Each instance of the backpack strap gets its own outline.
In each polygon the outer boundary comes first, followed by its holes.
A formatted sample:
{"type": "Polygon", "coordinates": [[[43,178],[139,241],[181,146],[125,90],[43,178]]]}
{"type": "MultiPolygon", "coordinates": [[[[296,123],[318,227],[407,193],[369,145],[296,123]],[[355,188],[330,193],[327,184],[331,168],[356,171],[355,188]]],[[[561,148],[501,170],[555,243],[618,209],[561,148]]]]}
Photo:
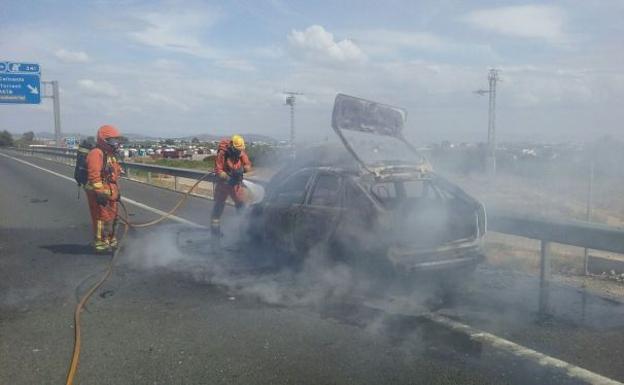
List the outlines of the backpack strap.
{"type": "Polygon", "coordinates": [[[108,156],[106,152],[97,146],[92,148],[92,151],[96,151],[96,150],[101,152],[103,157],[102,169],[100,171],[100,179],[101,177],[103,183],[109,183],[109,182],[105,180],[105,171],[108,165],[108,156]]]}

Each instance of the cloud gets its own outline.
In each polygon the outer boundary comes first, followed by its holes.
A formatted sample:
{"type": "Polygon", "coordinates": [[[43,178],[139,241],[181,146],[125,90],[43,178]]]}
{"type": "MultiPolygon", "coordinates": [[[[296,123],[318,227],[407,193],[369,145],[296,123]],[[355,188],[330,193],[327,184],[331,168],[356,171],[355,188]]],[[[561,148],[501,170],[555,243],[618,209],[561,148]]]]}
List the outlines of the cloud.
{"type": "Polygon", "coordinates": [[[175,52],[179,52],[201,57],[210,58],[217,56],[215,51],[202,43],[201,38],[204,30],[210,27],[215,23],[219,16],[217,13],[204,9],[184,9],[186,10],[175,12],[156,12],[144,14],[137,17],[146,24],[141,30],[135,31],[131,31],[127,34],[135,41],[146,46],[175,52]]]}
{"type": "Polygon", "coordinates": [[[175,60],[161,58],[154,61],[152,65],[156,70],[163,71],[161,70],[168,71],[172,71],[183,72],[186,66],[182,62],[175,60]]]}
{"type": "Polygon", "coordinates": [[[366,56],[362,50],[352,41],[347,39],[336,41],[331,33],[327,31],[320,25],[313,25],[303,31],[293,30],[287,35],[288,42],[294,53],[298,56],[315,61],[340,63],[365,61],[366,56]]]}
{"type": "Polygon", "coordinates": [[[111,84],[107,82],[103,81],[96,81],[89,79],[83,79],[78,81],[78,84],[81,90],[87,94],[92,96],[103,97],[115,97],[119,96],[118,90],[111,84]]]}
{"type": "Polygon", "coordinates": [[[82,51],[71,51],[63,49],[58,49],[54,54],[57,58],[63,62],[68,63],[85,63],[90,61],[88,54],[82,51]]]}
{"type": "Polygon", "coordinates": [[[168,107],[174,107],[182,111],[187,112],[190,110],[190,107],[184,103],[174,99],[168,96],[157,93],[147,93],[148,101],[156,103],[160,106],[165,108],[168,107]]]}
{"type": "Polygon", "coordinates": [[[371,29],[369,30],[353,30],[349,33],[366,54],[382,60],[389,60],[392,56],[405,55],[408,60],[416,55],[421,58],[444,54],[448,60],[450,54],[456,62],[470,60],[481,62],[485,60],[498,61],[499,56],[490,45],[461,42],[453,40],[443,36],[427,32],[415,32],[386,29],[371,29]]]}
{"type": "Polygon", "coordinates": [[[541,39],[547,40],[553,42],[558,42],[564,39],[563,27],[565,20],[565,16],[562,10],[555,6],[537,5],[524,5],[520,6],[512,6],[478,10],[470,13],[463,17],[464,21],[476,28],[501,34],[514,37],[541,39]]]}
{"type": "Polygon", "coordinates": [[[407,48],[427,50],[443,50],[449,48],[452,44],[443,38],[433,34],[425,32],[407,32],[383,29],[370,30],[362,31],[356,34],[358,38],[366,48],[366,52],[386,53],[403,48],[407,48]]]}
{"type": "Polygon", "coordinates": [[[257,70],[252,64],[245,60],[239,59],[223,59],[215,62],[216,65],[222,68],[236,70],[246,72],[251,72],[257,70]]]}
{"type": "Polygon", "coordinates": [[[272,60],[281,59],[284,55],[284,51],[282,47],[275,45],[271,45],[269,46],[258,47],[251,50],[252,54],[259,58],[272,60]]]}

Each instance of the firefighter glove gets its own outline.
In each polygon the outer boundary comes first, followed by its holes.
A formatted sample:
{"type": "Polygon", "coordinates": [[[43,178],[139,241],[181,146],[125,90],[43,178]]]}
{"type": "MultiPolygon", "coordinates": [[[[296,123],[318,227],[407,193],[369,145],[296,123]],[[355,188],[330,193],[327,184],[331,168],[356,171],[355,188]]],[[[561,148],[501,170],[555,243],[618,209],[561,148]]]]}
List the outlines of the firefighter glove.
{"type": "Polygon", "coordinates": [[[238,168],[240,169],[232,170],[228,183],[233,186],[241,183],[243,179],[243,168],[238,168]]]}
{"type": "Polygon", "coordinates": [[[232,174],[232,177],[238,178],[242,180],[244,172],[244,170],[241,166],[240,168],[233,170],[231,174],[232,174]]]}

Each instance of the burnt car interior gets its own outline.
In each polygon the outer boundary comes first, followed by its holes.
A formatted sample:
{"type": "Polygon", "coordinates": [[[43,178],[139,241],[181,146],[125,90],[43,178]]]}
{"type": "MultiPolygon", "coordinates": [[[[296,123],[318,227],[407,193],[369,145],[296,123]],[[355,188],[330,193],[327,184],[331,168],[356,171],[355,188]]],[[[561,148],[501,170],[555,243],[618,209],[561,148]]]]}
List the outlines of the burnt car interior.
{"type": "Polygon", "coordinates": [[[369,185],[370,193],[380,205],[390,212],[397,227],[402,230],[396,232],[401,236],[393,237],[398,245],[428,247],[451,242],[460,242],[478,238],[479,232],[474,205],[459,199],[451,193],[434,185],[431,179],[417,179],[415,180],[374,182],[369,185]]]}

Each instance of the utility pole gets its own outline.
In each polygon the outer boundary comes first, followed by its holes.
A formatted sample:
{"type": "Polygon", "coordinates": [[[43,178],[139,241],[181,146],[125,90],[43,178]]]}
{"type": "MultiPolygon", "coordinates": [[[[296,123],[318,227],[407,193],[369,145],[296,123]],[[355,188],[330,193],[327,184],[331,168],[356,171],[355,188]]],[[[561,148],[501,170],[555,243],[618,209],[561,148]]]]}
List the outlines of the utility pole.
{"type": "Polygon", "coordinates": [[[496,86],[499,79],[498,75],[499,71],[495,69],[490,69],[488,74],[489,88],[488,90],[481,89],[474,92],[480,95],[489,94],[488,125],[488,144],[486,158],[486,166],[488,174],[493,179],[496,175],[496,127],[495,123],[496,117],[496,86]]]}
{"type": "Polygon", "coordinates": [[[287,95],[286,100],[284,104],[290,106],[290,138],[289,142],[294,153],[295,130],[295,113],[296,95],[303,95],[303,93],[287,91],[282,92],[287,95]]]}
{"type": "Polygon", "coordinates": [[[53,99],[54,125],[54,131],[56,146],[61,148],[61,130],[60,107],[58,81],[43,81],[42,84],[44,84],[44,92],[42,96],[44,98],[49,98],[53,99]],[[50,85],[52,89],[51,95],[47,94],[47,86],[50,85]]]}

